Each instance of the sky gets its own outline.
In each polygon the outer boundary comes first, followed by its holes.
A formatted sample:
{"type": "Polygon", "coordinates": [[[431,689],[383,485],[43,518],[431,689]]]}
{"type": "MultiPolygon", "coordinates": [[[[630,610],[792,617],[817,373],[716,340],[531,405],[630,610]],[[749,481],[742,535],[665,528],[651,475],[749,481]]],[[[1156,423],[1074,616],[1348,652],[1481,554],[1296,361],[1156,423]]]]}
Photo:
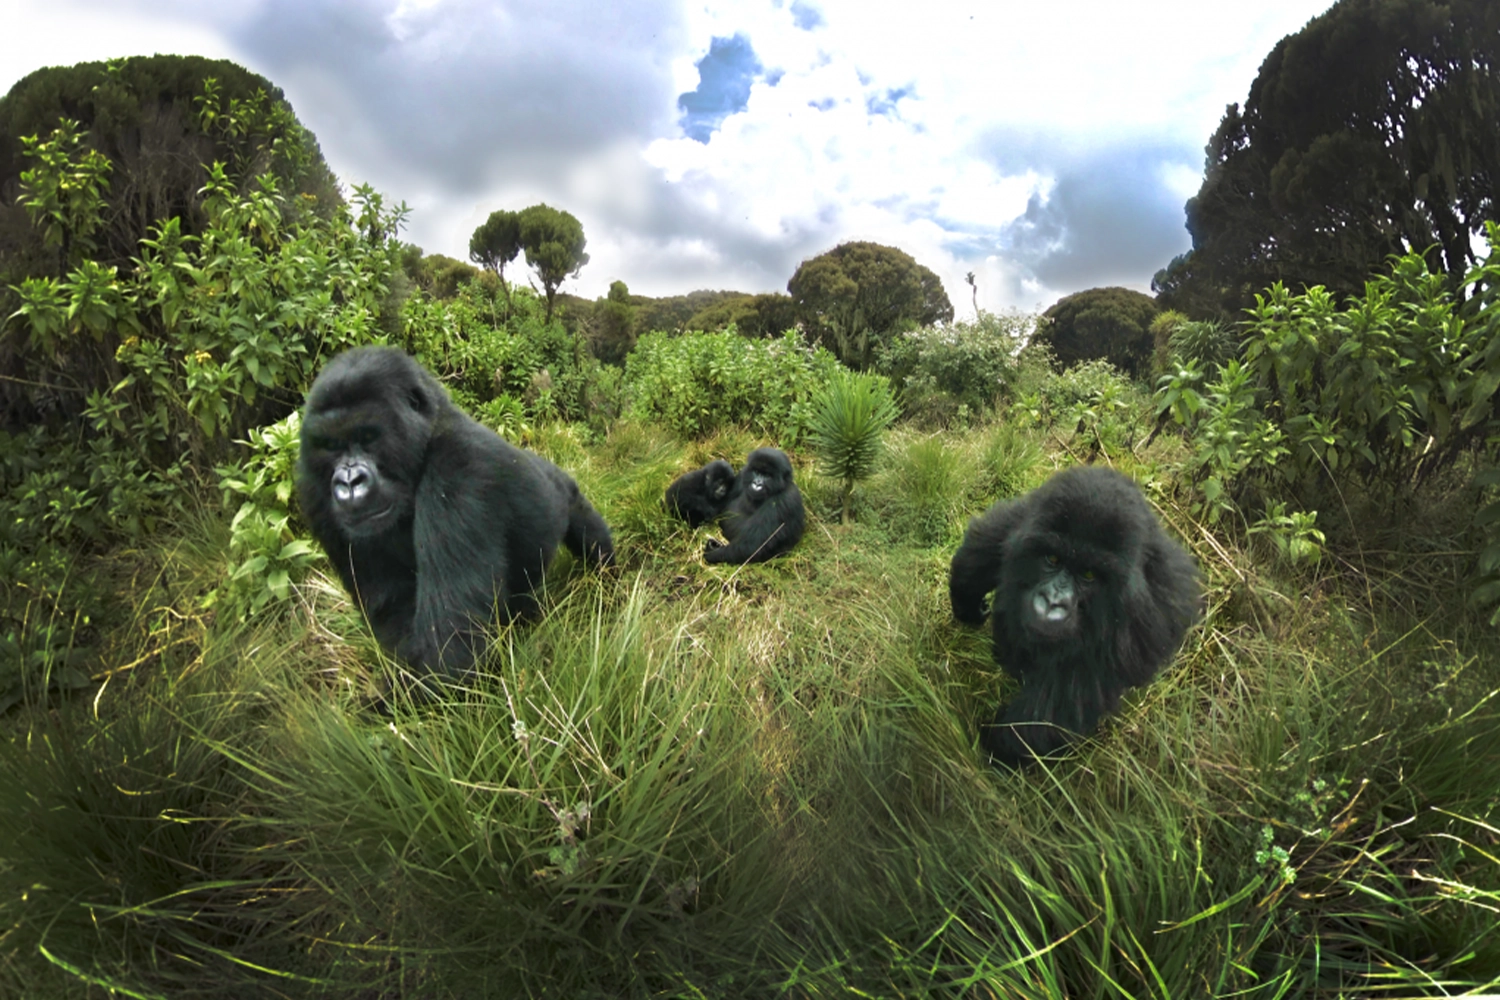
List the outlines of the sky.
{"type": "Polygon", "coordinates": [[[580,218],[591,260],[562,290],[597,298],[618,278],[635,293],[662,297],[702,288],[782,292],[799,263],[843,242],[862,239],[901,248],[939,275],[960,319],[978,308],[1035,310],[1082,289],[1118,284],[1148,293],[1152,274],[1190,246],[1182,207],[1202,181],[1204,147],[1228,104],[1242,101],[1271,46],[1328,8],[1330,0],[1269,0],[1240,4],[1184,0],[923,0],[729,0],[713,3],[614,0],[6,0],[0,42],[0,94],[35,68],[159,52],[231,59],[279,85],[346,188],[363,182],[412,210],[403,238],[431,252],[467,260],[468,237],[490,212],[545,202],[580,218]]]}

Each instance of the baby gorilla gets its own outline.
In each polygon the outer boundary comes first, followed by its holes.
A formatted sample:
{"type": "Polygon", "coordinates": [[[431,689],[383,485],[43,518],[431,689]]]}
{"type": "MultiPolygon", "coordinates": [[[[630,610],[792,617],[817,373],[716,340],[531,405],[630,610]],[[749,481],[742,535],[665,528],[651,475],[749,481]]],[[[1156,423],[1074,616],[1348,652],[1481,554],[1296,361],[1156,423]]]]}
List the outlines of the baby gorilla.
{"type": "Polygon", "coordinates": [[[767,560],[792,549],[804,534],[805,514],[800,494],[792,479],[792,466],[784,452],[773,448],[760,448],[749,455],[731,493],[720,526],[729,544],[709,540],[704,555],[706,562],[740,564],[767,560]]]}
{"type": "Polygon", "coordinates": [[[516,448],[457,409],[438,382],[412,358],[393,348],[368,347],[347,351],[328,364],[311,387],[304,411],[297,485],[302,512],[384,648],[414,667],[456,674],[470,667],[481,647],[485,626],[498,613],[504,621],[536,607],[531,595],[560,542],[589,564],[603,567],[614,560],[610,530],[564,471],[542,457],[516,448]]]}
{"type": "Polygon", "coordinates": [[[950,599],[955,617],[966,624],[983,624],[983,597],[992,591],[993,658],[1022,683],[1020,692],[981,732],[980,743],[994,761],[1013,768],[1056,751],[1076,735],[1091,734],[1103,716],[1116,710],[1126,689],[1148,682],[1174,653],[1202,608],[1199,574],[1192,557],[1166,534],[1134,481],[1104,467],[1077,467],[1063,471],[1023,498],[998,503],[972,521],[950,567],[950,599]]]}
{"type": "Polygon", "coordinates": [[[720,459],[711,462],[701,468],[684,474],[672,482],[665,492],[664,503],[668,510],[684,520],[693,528],[717,519],[725,508],[736,479],[735,471],[727,461],[720,459]]]}

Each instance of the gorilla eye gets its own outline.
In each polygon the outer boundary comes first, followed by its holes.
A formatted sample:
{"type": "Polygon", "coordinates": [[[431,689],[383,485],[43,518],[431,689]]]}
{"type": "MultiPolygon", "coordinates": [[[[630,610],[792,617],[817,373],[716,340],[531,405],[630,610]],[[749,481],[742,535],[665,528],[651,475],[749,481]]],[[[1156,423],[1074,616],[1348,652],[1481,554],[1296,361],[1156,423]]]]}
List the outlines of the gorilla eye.
{"type": "Polygon", "coordinates": [[[1095,578],[1095,573],[1091,570],[1086,570],[1081,574],[1081,578],[1085,581],[1093,581],[1095,578]]]}
{"type": "Polygon", "coordinates": [[[337,450],[337,442],[328,437],[322,436],[314,436],[310,438],[309,443],[314,450],[325,451],[330,451],[337,450]]]}
{"type": "Polygon", "coordinates": [[[350,437],[352,442],[363,447],[368,446],[376,441],[380,435],[379,429],[375,427],[360,427],[353,432],[350,437]]]}
{"type": "Polygon", "coordinates": [[[1045,558],[1046,565],[1050,567],[1055,567],[1059,565],[1059,558],[1055,555],[1048,554],[1045,558]]]}

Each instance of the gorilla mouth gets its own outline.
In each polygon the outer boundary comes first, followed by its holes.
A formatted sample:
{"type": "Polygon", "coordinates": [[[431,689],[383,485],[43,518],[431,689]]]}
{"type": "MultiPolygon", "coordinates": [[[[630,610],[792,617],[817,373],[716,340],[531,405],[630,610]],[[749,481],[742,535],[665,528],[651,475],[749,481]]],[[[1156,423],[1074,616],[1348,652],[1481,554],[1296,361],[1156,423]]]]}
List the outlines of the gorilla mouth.
{"type": "Polygon", "coordinates": [[[355,513],[345,521],[345,529],[351,533],[369,534],[375,532],[394,510],[395,505],[393,501],[380,510],[366,513],[355,513]]]}
{"type": "Polygon", "coordinates": [[[1052,604],[1043,596],[1038,595],[1033,602],[1033,608],[1037,617],[1043,621],[1056,623],[1064,621],[1070,617],[1070,609],[1065,606],[1052,604]]]}

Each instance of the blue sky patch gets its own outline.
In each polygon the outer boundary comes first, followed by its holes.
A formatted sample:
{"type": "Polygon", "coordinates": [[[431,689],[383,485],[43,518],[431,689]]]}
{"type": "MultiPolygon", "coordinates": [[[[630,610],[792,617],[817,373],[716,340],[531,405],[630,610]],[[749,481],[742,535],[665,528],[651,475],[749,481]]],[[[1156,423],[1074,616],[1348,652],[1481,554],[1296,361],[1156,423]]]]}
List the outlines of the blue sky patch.
{"type": "Polygon", "coordinates": [[[708,54],[698,62],[700,82],[696,90],[679,95],[677,104],[682,111],[681,121],[685,134],[690,138],[706,144],[725,118],[746,108],[752,84],[763,68],[746,35],[738,33],[731,37],[717,37],[712,39],[708,54]]]}
{"type": "Polygon", "coordinates": [[[824,18],[819,10],[801,0],[795,0],[788,8],[793,17],[795,25],[802,30],[810,31],[824,24],[824,18]]]}
{"type": "Polygon", "coordinates": [[[904,98],[910,96],[914,93],[914,86],[905,86],[899,88],[887,89],[883,94],[873,95],[867,98],[866,103],[868,112],[873,115],[887,115],[895,112],[897,103],[904,98]]]}

